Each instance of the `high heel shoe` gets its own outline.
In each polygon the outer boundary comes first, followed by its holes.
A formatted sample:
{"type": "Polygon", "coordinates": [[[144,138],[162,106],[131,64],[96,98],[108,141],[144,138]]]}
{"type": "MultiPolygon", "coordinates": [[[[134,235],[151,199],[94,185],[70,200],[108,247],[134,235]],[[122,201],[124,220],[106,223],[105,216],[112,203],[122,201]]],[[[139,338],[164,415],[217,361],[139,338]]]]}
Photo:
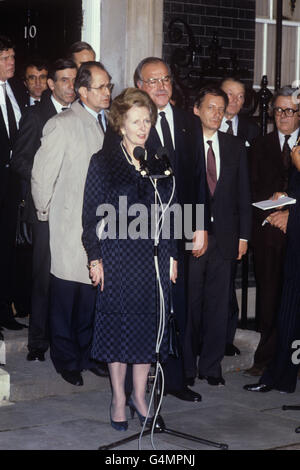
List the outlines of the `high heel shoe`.
{"type": "Polygon", "coordinates": [[[110,419],[111,425],[115,430],[120,431],[126,431],[128,428],[128,421],[116,421],[112,420],[111,411],[111,404],[110,406],[110,419]]]}
{"type": "MultiPolygon", "coordinates": [[[[136,412],[140,422],[141,426],[143,426],[146,419],[146,417],[141,414],[134,403],[131,397],[130,397],[127,402],[128,405],[130,410],[130,414],[132,419],[134,418],[134,413],[136,412]]],[[[152,425],[152,417],[148,417],[146,423],[146,427],[151,427],[152,425]]]]}

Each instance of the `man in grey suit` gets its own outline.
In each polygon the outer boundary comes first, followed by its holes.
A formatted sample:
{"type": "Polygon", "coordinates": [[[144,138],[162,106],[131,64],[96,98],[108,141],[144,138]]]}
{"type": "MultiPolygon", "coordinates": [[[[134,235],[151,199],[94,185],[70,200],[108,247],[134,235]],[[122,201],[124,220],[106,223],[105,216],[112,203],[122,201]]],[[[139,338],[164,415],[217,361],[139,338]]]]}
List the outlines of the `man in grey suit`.
{"type": "Polygon", "coordinates": [[[51,264],[50,299],[50,355],[56,369],[66,381],[74,385],[83,385],[81,370],[88,369],[100,376],[102,373],[89,358],[92,334],[95,294],[95,290],[91,284],[88,271],[86,254],[81,241],[82,225],[81,221],[84,186],[90,158],[102,147],[106,122],[104,111],[109,107],[112,86],[109,75],[101,63],[92,61],[83,64],[78,71],[75,83],[75,91],[79,97],[68,110],[51,118],[44,128],[41,146],[35,156],[31,181],[33,198],[39,220],[49,220],[51,264]]]}

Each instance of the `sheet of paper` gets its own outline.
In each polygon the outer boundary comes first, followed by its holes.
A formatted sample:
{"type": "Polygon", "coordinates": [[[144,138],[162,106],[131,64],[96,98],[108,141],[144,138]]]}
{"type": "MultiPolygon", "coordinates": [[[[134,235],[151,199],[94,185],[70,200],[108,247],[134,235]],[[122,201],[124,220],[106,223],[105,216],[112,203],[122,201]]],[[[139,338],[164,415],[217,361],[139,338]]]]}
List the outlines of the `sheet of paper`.
{"type": "Polygon", "coordinates": [[[287,205],[295,204],[296,203],[296,199],[291,198],[287,196],[284,196],[279,198],[275,201],[276,200],[266,200],[254,203],[252,203],[253,206],[263,210],[266,210],[275,208],[287,205]]]}

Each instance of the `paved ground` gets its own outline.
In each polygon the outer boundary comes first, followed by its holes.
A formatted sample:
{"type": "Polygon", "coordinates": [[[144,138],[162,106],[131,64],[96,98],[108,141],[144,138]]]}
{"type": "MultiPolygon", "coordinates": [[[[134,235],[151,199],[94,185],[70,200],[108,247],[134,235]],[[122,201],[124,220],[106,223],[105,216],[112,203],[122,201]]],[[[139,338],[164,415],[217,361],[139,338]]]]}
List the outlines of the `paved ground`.
{"type": "MultiPolygon", "coordinates": [[[[0,450],[94,450],[141,430],[137,419],[129,420],[129,430],[125,433],[116,432],[109,424],[110,389],[108,379],[96,377],[88,371],[84,373],[85,386],[81,387],[74,387],[66,383],[55,372],[48,356],[45,363],[26,361],[26,332],[6,333],[7,365],[1,369],[10,379],[10,402],[4,401],[0,407],[0,450]]],[[[240,357],[226,358],[223,363],[225,387],[212,387],[202,381],[197,380],[194,389],[202,394],[203,399],[201,403],[190,403],[181,401],[171,396],[164,397],[162,415],[167,427],[220,443],[226,443],[233,450],[300,449],[300,434],[295,434],[295,429],[300,423],[300,411],[282,411],[282,405],[300,405],[299,389],[293,394],[284,394],[274,391],[264,394],[251,393],[243,390],[243,384],[253,382],[253,378],[245,377],[241,369],[251,365],[252,354],[259,336],[253,331],[238,330],[236,344],[243,350],[240,357]]],[[[212,450],[216,448],[162,433],[156,433],[153,438],[155,449],[181,452],[185,450],[212,450]]],[[[136,438],[133,442],[115,448],[130,451],[138,450],[138,442],[136,438]]],[[[142,439],[142,449],[154,450],[148,436],[142,439]]]]}

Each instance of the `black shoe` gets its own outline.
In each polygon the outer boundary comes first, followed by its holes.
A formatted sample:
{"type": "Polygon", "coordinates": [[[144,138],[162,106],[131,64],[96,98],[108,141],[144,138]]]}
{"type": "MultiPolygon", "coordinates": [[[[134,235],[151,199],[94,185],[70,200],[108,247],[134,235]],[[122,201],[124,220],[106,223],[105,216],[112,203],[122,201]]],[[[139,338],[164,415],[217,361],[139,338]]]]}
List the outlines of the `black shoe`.
{"type": "Polygon", "coordinates": [[[100,365],[98,364],[88,370],[98,376],[103,377],[109,377],[109,373],[108,368],[106,365],[100,365]]]}
{"type": "Polygon", "coordinates": [[[220,377],[204,376],[200,374],[198,376],[200,380],[206,380],[209,385],[216,386],[221,385],[225,385],[225,381],[223,377],[220,377]]]}
{"type": "Polygon", "coordinates": [[[223,377],[212,377],[208,376],[207,379],[207,383],[210,385],[214,386],[225,385],[225,381],[223,377]]]}
{"type": "Polygon", "coordinates": [[[194,386],[195,384],[195,378],[191,377],[190,378],[186,378],[185,381],[185,385],[194,386]]]}
{"type": "Polygon", "coordinates": [[[32,350],[28,352],[27,357],[26,357],[28,361],[37,361],[44,362],[45,360],[45,354],[43,351],[39,350],[32,350]]]}
{"type": "Polygon", "coordinates": [[[200,402],[202,399],[201,395],[198,393],[191,390],[187,387],[184,387],[182,390],[178,391],[167,391],[166,394],[169,394],[174,396],[179,399],[186,401],[195,402],[200,402]]]}
{"type": "Polygon", "coordinates": [[[270,386],[261,383],[257,383],[255,384],[248,384],[243,387],[245,390],[249,391],[265,393],[270,391],[274,389],[270,386]]]}
{"type": "Polygon", "coordinates": [[[227,343],[226,345],[225,352],[225,356],[232,356],[239,355],[241,354],[239,349],[233,344],[227,343]]]}
{"type": "Polygon", "coordinates": [[[61,375],[64,380],[73,385],[78,386],[82,386],[83,384],[83,379],[81,373],[78,371],[73,371],[63,370],[65,371],[60,372],[61,375]]]}
{"type": "Polygon", "coordinates": [[[251,376],[256,377],[262,376],[265,369],[265,367],[261,367],[257,366],[254,364],[253,366],[245,370],[244,369],[243,375],[247,375],[251,376]]]}
{"type": "Polygon", "coordinates": [[[13,318],[9,318],[11,319],[3,320],[1,322],[1,326],[4,328],[11,330],[20,330],[24,328],[27,328],[27,325],[19,323],[13,318]]]}
{"type": "Polygon", "coordinates": [[[25,318],[29,316],[29,313],[25,311],[18,310],[16,314],[15,315],[16,318],[25,318]]]}

